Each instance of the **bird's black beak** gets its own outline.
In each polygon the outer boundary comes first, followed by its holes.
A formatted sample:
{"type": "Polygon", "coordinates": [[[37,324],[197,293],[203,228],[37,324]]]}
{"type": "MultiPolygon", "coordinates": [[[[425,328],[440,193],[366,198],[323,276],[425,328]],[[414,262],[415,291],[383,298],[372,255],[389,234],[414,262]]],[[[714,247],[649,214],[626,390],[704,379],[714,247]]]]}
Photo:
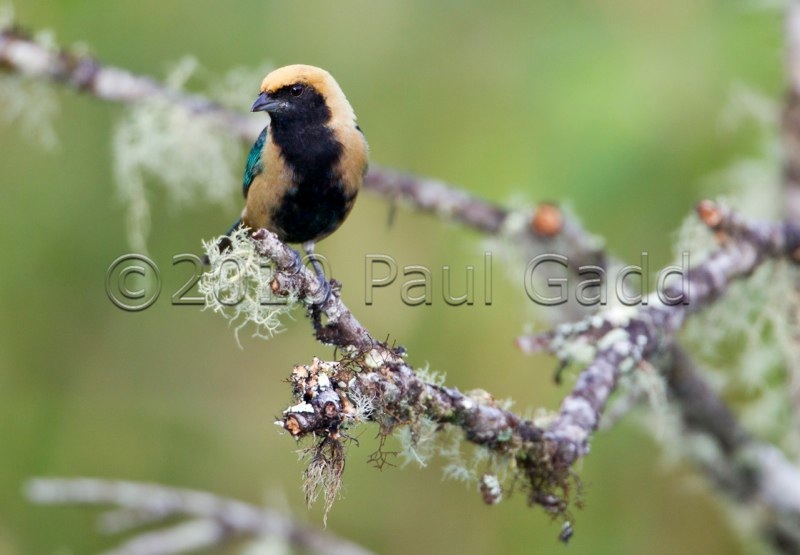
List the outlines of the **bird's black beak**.
{"type": "Polygon", "coordinates": [[[282,103],[278,100],[273,98],[266,92],[262,92],[258,97],[254,103],[252,107],[252,112],[256,112],[263,111],[270,112],[276,110],[282,103]]]}

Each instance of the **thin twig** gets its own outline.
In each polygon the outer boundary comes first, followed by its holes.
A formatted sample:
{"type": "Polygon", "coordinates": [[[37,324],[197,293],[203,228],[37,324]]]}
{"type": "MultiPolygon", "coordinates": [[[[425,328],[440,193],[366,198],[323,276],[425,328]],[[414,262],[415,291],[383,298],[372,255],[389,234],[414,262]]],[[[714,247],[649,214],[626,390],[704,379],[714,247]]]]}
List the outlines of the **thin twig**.
{"type": "Polygon", "coordinates": [[[222,498],[206,492],[175,488],[157,484],[90,478],[34,478],[25,484],[25,493],[29,500],[39,504],[53,505],[72,504],[95,505],[109,505],[151,515],[153,521],[163,521],[172,517],[191,517],[191,522],[137,536],[109,553],[133,555],[152,555],[166,553],[181,553],[192,549],[211,548],[235,539],[247,538],[252,539],[273,538],[295,548],[317,553],[335,555],[365,555],[370,552],[357,545],[299,523],[277,512],[239,501],[222,498]]]}

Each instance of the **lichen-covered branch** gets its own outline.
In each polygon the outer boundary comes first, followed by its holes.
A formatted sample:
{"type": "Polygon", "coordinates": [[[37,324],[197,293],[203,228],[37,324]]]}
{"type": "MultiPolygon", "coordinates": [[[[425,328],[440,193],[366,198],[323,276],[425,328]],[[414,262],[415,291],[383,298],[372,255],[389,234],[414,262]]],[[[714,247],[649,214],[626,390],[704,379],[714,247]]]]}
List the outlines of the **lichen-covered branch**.
{"type": "Polygon", "coordinates": [[[738,213],[705,200],[698,207],[698,215],[713,230],[724,235],[722,246],[710,254],[706,260],[689,270],[680,284],[672,283],[657,295],[650,295],[645,306],[616,308],[578,323],[561,325],[553,332],[518,338],[518,345],[525,352],[549,351],[565,363],[571,362],[576,344],[592,346],[595,350],[594,358],[581,373],[573,390],[562,402],[558,417],[547,430],[545,438],[552,446],[555,465],[569,466],[589,452],[589,442],[621,373],[632,370],[640,361],[659,355],[664,346],[672,343],[686,316],[712,303],[724,293],[731,281],[750,275],[764,260],[781,257],[796,260],[800,252],[800,227],[790,223],[757,222],[745,220],[738,213]]]}
{"type": "Polygon", "coordinates": [[[168,487],[156,484],[88,478],[35,478],[25,484],[25,495],[33,502],[46,505],[76,504],[98,506],[108,505],[114,507],[113,518],[105,518],[106,529],[111,532],[118,532],[148,524],[170,522],[166,528],[140,533],[107,553],[131,555],[164,555],[182,553],[192,550],[215,548],[236,540],[263,541],[276,541],[286,546],[314,553],[333,555],[368,555],[369,551],[357,545],[299,523],[277,512],[239,501],[222,498],[206,492],[168,487]],[[176,524],[172,521],[175,517],[192,519],[176,524]]]}
{"type": "Polygon", "coordinates": [[[154,79],[133,73],[125,69],[103,64],[91,55],[71,51],[67,49],[56,49],[37,41],[18,27],[0,28],[0,70],[17,73],[30,78],[44,79],[105,101],[123,103],[134,103],[154,97],[162,97],[172,102],[181,104],[193,113],[223,119],[233,134],[250,143],[257,137],[263,124],[239,112],[230,110],[200,95],[192,95],[173,90],[154,79]]]}
{"type": "MultiPolygon", "coordinates": [[[[309,503],[316,498],[318,490],[324,490],[327,510],[338,493],[344,467],[344,444],[349,438],[349,430],[361,423],[372,422],[379,424],[382,441],[399,428],[409,427],[412,449],[419,447],[417,436],[421,427],[429,426],[441,431],[448,426],[460,429],[465,439],[497,456],[507,458],[509,466],[517,471],[521,486],[528,491],[531,502],[556,499],[554,490],[566,497],[571,474],[552,476],[542,470],[548,465],[542,450],[542,428],[532,421],[524,419],[504,408],[486,391],[476,390],[465,392],[423,379],[413,368],[382,346],[365,353],[355,353],[341,361],[327,362],[315,358],[310,365],[297,365],[292,372],[294,404],[286,409],[277,424],[296,438],[317,438],[318,442],[308,450],[312,453],[304,485],[309,503]]],[[[371,455],[370,460],[379,468],[391,460],[381,449],[371,455]]],[[[564,515],[567,509],[566,503],[559,502],[547,507],[557,514],[564,515]]],[[[501,495],[499,490],[491,502],[496,503],[501,495]]]]}
{"type": "Polygon", "coordinates": [[[680,287],[673,284],[663,293],[665,298],[680,301],[673,304],[657,303],[654,294],[648,304],[637,309],[614,309],[581,323],[561,326],[553,332],[521,338],[518,343],[526,351],[548,350],[567,363],[578,344],[595,348],[593,359],[581,373],[573,390],[562,402],[558,418],[545,430],[544,440],[552,446],[554,466],[568,467],[588,453],[590,439],[620,376],[635,369],[639,362],[669,355],[662,367],[672,399],[677,402],[686,430],[712,437],[719,453],[712,461],[697,461],[713,482],[739,502],[751,506],[756,504],[763,509],[757,513],[762,534],[778,549],[787,553],[796,553],[800,547],[800,471],[774,446],[757,441],[744,431],[725,404],[696,372],[689,358],[672,341],[687,315],[703,308],[723,294],[732,280],[748,276],[767,259],[784,258],[797,262],[800,248],[800,227],[790,222],[773,223],[748,221],[735,212],[707,201],[698,206],[699,217],[719,236],[722,246],[696,267],[690,269],[680,287]]]}
{"type": "Polygon", "coordinates": [[[709,459],[695,461],[703,472],[722,490],[739,503],[753,509],[761,535],[782,553],[798,553],[800,548],[800,470],[776,447],[755,439],[744,430],[730,410],[696,370],[690,358],[673,341],[686,316],[703,308],[723,295],[732,280],[748,276],[768,259],[783,258],[796,262],[800,259],[800,226],[789,221],[777,223],[749,221],[727,208],[706,201],[698,205],[698,216],[719,238],[721,246],[699,265],[688,272],[685,282],[667,288],[663,297],[676,300],[688,293],[687,303],[658,304],[654,294],[649,305],[634,309],[615,309],[578,324],[564,325],[550,333],[520,338],[519,344],[526,351],[547,350],[557,355],[565,365],[578,345],[594,346],[594,358],[581,373],[573,390],[562,402],[558,418],[545,431],[545,441],[553,444],[555,466],[568,466],[589,452],[589,441],[621,374],[633,370],[640,361],[656,360],[665,377],[671,399],[679,409],[686,432],[711,437],[718,451],[709,459]]]}
{"type": "MultiPolygon", "coordinates": [[[[377,346],[378,342],[370,334],[358,321],[351,311],[345,306],[339,295],[339,284],[333,282],[331,293],[325,299],[325,293],[314,272],[298,263],[297,253],[280,241],[275,234],[265,229],[259,229],[252,235],[256,249],[262,255],[276,264],[276,273],[271,285],[272,293],[280,297],[293,297],[305,300],[311,309],[317,338],[324,343],[344,348],[365,351],[377,346]],[[326,323],[321,322],[324,316],[326,323]]],[[[389,349],[380,348],[389,357],[396,357],[389,349]]]]}
{"type": "Polygon", "coordinates": [[[315,273],[305,267],[298,266],[292,250],[269,231],[260,229],[253,236],[257,251],[276,263],[275,276],[272,287],[275,294],[305,299],[320,321],[316,329],[317,339],[342,349],[345,357],[342,362],[324,363],[317,360],[309,367],[296,367],[293,374],[294,396],[300,403],[285,412],[280,424],[294,436],[338,434],[340,426],[350,417],[357,400],[347,398],[348,393],[381,401],[382,411],[376,411],[371,417],[382,419],[385,425],[389,414],[399,424],[424,416],[443,424],[450,423],[462,426],[468,439],[480,444],[498,445],[507,443],[512,432],[520,434],[521,441],[535,441],[540,434],[534,425],[497,406],[487,393],[476,399],[455,389],[423,381],[404,360],[404,351],[375,340],[345,305],[335,287],[328,299],[318,305],[320,290],[315,273]]]}
{"type": "MultiPolygon", "coordinates": [[[[723,245],[685,276],[685,281],[666,287],[660,303],[654,294],[646,307],[615,309],[578,324],[562,325],[555,332],[519,339],[524,351],[548,350],[567,362],[576,342],[595,346],[595,357],[581,374],[573,391],[564,399],[559,414],[549,425],[542,426],[521,418],[498,406],[490,394],[482,391],[465,394],[451,388],[423,381],[403,359],[403,353],[376,342],[357,322],[335,293],[319,310],[328,319],[324,338],[348,351],[343,361],[314,363],[295,367],[292,379],[295,404],[286,410],[278,424],[295,437],[325,438],[319,445],[329,450],[332,442],[347,440],[347,428],[362,421],[377,421],[387,433],[399,426],[413,425],[423,419],[462,429],[467,440],[513,460],[528,489],[530,500],[560,514],[566,512],[574,462],[588,453],[590,439],[621,373],[632,370],[642,360],[653,359],[672,343],[686,316],[715,301],[727,288],[730,282],[750,275],[764,261],[777,257],[796,258],[800,244],[800,228],[791,224],[747,221],[733,211],[706,201],[697,208],[703,222],[720,235],[723,245]],[[370,409],[364,410],[365,399],[370,409]]],[[[276,290],[301,296],[316,287],[313,272],[294,269],[290,251],[271,234],[261,229],[255,237],[260,251],[278,262],[276,290]]],[[[722,403],[706,405],[703,415],[709,427],[719,423],[718,432],[727,450],[735,448],[738,426],[722,403]]],[[[323,465],[329,469],[344,468],[327,457],[323,465]]],[[[342,476],[337,472],[325,474],[325,480],[337,482],[342,476]]]]}
{"type": "Polygon", "coordinates": [[[567,511],[566,501],[573,476],[569,469],[551,473],[549,454],[543,451],[542,427],[505,409],[486,391],[461,392],[457,389],[426,381],[405,362],[403,350],[376,341],[343,303],[335,287],[328,299],[317,305],[319,288],[315,274],[308,269],[298,265],[290,248],[279,241],[273,233],[262,229],[253,235],[257,251],[275,262],[273,293],[306,300],[315,314],[317,338],[340,348],[345,356],[340,361],[326,362],[315,359],[312,364],[295,366],[292,376],[294,404],[285,410],[278,424],[296,438],[318,438],[306,476],[308,499],[315,499],[317,488],[324,488],[328,507],[336,494],[342,477],[344,452],[340,442],[348,440],[347,429],[361,422],[372,421],[380,424],[383,438],[400,426],[415,427],[429,421],[439,427],[454,426],[462,430],[465,439],[498,455],[508,457],[528,490],[531,502],[540,503],[559,515],[567,511]]]}

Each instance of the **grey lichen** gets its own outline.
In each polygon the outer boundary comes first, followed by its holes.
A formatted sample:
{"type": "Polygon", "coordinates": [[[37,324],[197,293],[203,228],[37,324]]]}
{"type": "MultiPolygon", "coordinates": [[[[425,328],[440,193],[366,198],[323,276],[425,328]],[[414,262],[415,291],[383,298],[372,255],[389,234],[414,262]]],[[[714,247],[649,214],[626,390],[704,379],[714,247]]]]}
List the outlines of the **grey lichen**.
{"type": "MultiPolygon", "coordinates": [[[[149,214],[148,187],[156,186],[164,190],[169,201],[183,207],[207,203],[230,207],[233,192],[240,187],[243,146],[220,115],[201,117],[189,106],[175,102],[169,96],[153,96],[128,106],[116,125],[112,143],[114,162],[114,174],[119,194],[128,209],[128,229],[130,242],[136,250],[145,251],[149,227],[149,214]]],[[[228,101],[235,98],[239,108],[249,106],[249,101],[242,96],[242,91],[252,91],[252,83],[258,83],[263,76],[262,67],[255,70],[235,69],[226,76],[215,79],[208,76],[210,98],[228,101]]],[[[193,58],[186,57],[174,64],[166,80],[169,89],[178,93],[186,92],[188,82],[200,73],[199,63],[193,58]]]]}
{"type": "Polygon", "coordinates": [[[205,298],[205,308],[223,316],[234,328],[237,341],[241,330],[247,326],[253,327],[253,336],[269,338],[283,330],[283,319],[291,314],[297,300],[290,296],[282,297],[275,295],[271,289],[275,275],[274,266],[258,254],[247,229],[239,229],[230,236],[230,249],[220,253],[218,238],[203,243],[206,254],[209,260],[210,269],[204,273],[198,285],[199,293],[205,298]]]}

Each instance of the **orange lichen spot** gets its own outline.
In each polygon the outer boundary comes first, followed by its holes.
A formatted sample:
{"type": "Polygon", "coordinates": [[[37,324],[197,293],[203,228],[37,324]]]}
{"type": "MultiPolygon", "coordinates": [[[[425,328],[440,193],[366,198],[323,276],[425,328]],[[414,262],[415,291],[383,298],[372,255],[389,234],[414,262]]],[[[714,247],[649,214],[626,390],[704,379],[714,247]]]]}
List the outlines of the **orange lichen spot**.
{"type": "Polygon", "coordinates": [[[531,227],[534,232],[545,237],[552,237],[558,234],[563,229],[563,215],[561,211],[556,205],[548,203],[542,203],[537,206],[531,221],[531,227]]]}
{"type": "Polygon", "coordinates": [[[710,200],[703,200],[698,204],[696,209],[698,216],[702,222],[710,228],[715,229],[722,223],[722,215],[716,203],[710,200]]]}

